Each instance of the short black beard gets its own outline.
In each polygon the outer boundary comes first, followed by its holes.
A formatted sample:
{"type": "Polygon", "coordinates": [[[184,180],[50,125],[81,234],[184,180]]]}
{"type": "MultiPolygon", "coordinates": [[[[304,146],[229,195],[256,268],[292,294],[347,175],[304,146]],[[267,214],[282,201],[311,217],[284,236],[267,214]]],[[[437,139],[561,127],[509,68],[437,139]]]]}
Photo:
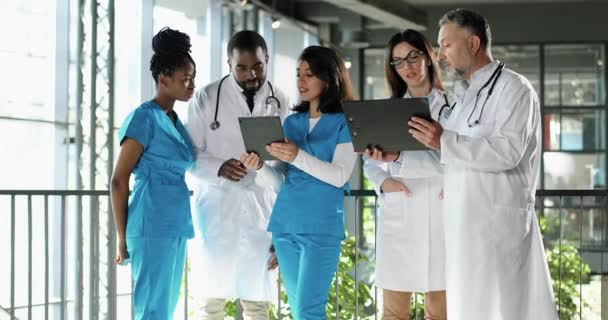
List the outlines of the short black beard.
{"type": "Polygon", "coordinates": [[[254,89],[250,89],[244,88],[243,92],[245,95],[250,94],[254,94],[260,89],[258,88],[254,89]]]}
{"type": "Polygon", "coordinates": [[[259,79],[259,78],[257,79],[260,84],[258,87],[252,89],[248,88],[247,89],[246,83],[248,82],[239,82],[237,79],[237,83],[242,90],[243,88],[243,91],[250,91],[257,92],[263,85],[265,81],[266,80],[259,79]]]}

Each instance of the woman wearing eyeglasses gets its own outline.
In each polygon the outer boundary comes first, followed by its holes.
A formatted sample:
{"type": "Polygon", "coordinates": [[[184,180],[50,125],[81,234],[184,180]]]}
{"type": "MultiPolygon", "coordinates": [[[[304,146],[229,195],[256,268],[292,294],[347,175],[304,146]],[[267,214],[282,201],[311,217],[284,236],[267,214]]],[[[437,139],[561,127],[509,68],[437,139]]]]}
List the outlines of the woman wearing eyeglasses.
{"type": "MultiPolygon", "coordinates": [[[[376,286],[383,289],[383,319],[410,319],[409,303],[413,292],[425,292],[425,319],[446,319],[445,266],[445,249],[442,210],[443,180],[438,152],[433,151],[420,151],[386,152],[376,149],[366,151],[364,170],[365,174],[381,198],[381,205],[378,219],[375,282],[376,286]]],[[[392,98],[426,97],[429,102],[431,114],[434,120],[445,123],[455,104],[443,88],[435,55],[430,44],[421,33],[413,30],[407,30],[394,35],[387,44],[385,59],[385,75],[392,98]]]]}

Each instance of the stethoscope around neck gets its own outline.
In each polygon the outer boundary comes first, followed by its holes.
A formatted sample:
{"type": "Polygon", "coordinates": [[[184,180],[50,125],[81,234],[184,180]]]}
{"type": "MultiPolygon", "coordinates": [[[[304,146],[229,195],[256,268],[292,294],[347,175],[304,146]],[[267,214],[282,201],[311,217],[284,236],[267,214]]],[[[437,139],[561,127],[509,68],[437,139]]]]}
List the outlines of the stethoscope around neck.
{"type": "MultiPolygon", "coordinates": [[[[220,81],[217,91],[216,103],[215,108],[214,121],[210,125],[211,130],[215,131],[220,127],[220,123],[217,119],[218,115],[220,98],[221,90],[222,85],[225,79],[227,79],[230,75],[230,74],[223,77],[220,81]]],[[[266,109],[271,108],[273,101],[276,105],[279,111],[281,107],[280,101],[275,97],[273,87],[270,82],[271,81],[267,81],[271,92],[271,95],[266,98],[266,109]]]]}
{"type": "Polygon", "coordinates": [[[467,119],[467,123],[469,127],[472,127],[479,124],[486,104],[492,94],[497,81],[503,70],[505,65],[504,62],[500,62],[494,71],[491,76],[485,83],[477,92],[473,109],[467,119]],[[488,85],[490,85],[485,99],[481,107],[477,120],[471,121],[475,112],[477,108],[477,104],[481,93],[488,85]]]}

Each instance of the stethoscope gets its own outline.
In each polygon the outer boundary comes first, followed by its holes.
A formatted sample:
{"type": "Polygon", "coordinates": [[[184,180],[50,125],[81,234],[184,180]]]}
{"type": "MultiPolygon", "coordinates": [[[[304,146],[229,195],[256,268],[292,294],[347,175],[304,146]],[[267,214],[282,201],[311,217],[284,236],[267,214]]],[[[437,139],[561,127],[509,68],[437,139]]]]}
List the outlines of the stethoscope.
{"type": "Polygon", "coordinates": [[[500,76],[505,65],[504,62],[500,62],[494,71],[491,76],[481,88],[477,91],[474,107],[467,119],[467,123],[469,127],[472,127],[479,124],[486,104],[492,93],[496,83],[499,77],[500,76]],[[471,118],[472,118],[476,110],[478,101],[480,96],[483,89],[487,87],[491,82],[491,85],[489,89],[484,102],[479,113],[479,115],[475,121],[471,122],[471,118]]]}
{"type": "Polygon", "coordinates": [[[450,106],[447,96],[447,94],[443,94],[445,102],[441,107],[439,113],[439,120],[442,116],[446,118],[444,119],[449,119],[450,115],[451,115],[452,111],[456,105],[456,102],[454,102],[454,104],[450,106]]]}
{"type": "MultiPolygon", "coordinates": [[[[215,110],[214,121],[210,125],[211,130],[216,130],[220,127],[220,123],[217,119],[219,107],[221,88],[224,80],[230,76],[230,74],[223,77],[220,81],[219,85],[218,85],[216,101],[215,110]]],[[[273,87],[270,82],[271,81],[267,81],[271,92],[271,95],[267,97],[266,102],[266,109],[270,108],[272,111],[272,105],[273,101],[276,105],[278,111],[281,107],[280,101],[275,97],[273,87]]]]}

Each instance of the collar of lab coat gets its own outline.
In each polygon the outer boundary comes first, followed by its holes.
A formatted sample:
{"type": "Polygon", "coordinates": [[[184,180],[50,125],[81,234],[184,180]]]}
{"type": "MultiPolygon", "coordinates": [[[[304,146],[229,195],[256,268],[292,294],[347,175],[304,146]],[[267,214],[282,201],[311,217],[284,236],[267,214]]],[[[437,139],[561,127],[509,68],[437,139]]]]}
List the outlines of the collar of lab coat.
{"type": "Polygon", "coordinates": [[[470,80],[462,80],[457,83],[454,89],[456,96],[462,101],[467,93],[470,89],[477,90],[485,84],[485,83],[491,76],[500,62],[499,60],[494,60],[473,73],[470,80]]]}
{"type": "Polygon", "coordinates": [[[484,85],[487,80],[491,77],[495,70],[498,65],[499,65],[500,61],[496,60],[484,66],[472,74],[470,82],[470,87],[479,88],[484,85]]]}
{"type": "MultiPolygon", "coordinates": [[[[264,99],[268,96],[270,96],[269,90],[268,79],[266,79],[260,88],[257,90],[254,99],[256,105],[259,98],[264,98],[264,99]]],[[[236,91],[241,93],[241,96],[245,99],[244,91],[246,91],[244,89],[240,87],[234,76],[235,75],[230,75],[231,81],[230,81],[234,87],[236,91]]]]}

